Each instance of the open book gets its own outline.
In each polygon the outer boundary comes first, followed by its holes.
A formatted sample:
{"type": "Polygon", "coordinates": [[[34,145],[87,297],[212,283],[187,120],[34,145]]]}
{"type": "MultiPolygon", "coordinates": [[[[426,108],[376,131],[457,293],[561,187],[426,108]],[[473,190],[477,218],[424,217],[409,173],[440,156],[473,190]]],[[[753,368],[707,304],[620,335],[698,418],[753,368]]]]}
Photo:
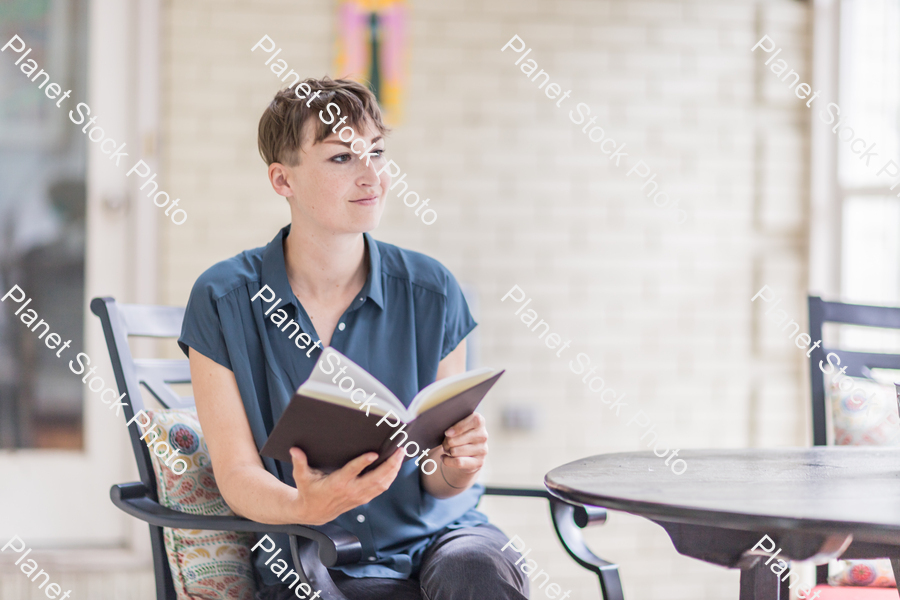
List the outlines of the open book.
{"type": "Polygon", "coordinates": [[[327,472],[341,468],[349,461],[367,452],[379,452],[379,458],[367,470],[375,467],[391,456],[397,448],[414,441],[421,451],[441,445],[446,430],[472,413],[503,372],[495,369],[482,368],[439,380],[421,390],[413,399],[408,408],[385,386],[361,367],[333,348],[324,348],[308,380],[300,385],[259,454],[291,463],[290,448],[296,446],[305,452],[310,466],[327,472]]]}

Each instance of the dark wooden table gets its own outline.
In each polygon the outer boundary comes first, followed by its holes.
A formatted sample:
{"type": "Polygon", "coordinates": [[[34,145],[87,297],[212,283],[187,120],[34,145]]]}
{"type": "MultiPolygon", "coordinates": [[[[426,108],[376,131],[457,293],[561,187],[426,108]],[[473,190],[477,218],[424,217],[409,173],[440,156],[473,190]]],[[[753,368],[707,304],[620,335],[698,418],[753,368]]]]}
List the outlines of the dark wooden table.
{"type": "Polygon", "coordinates": [[[688,463],[687,471],[678,476],[650,451],[600,455],[578,460],[550,471],[544,479],[548,490],[561,499],[633,513],[656,522],[667,531],[678,553],[722,566],[742,569],[740,600],[787,600],[787,582],[779,582],[778,576],[760,559],[769,555],[749,551],[767,534],[782,551],[776,559],[813,560],[820,564],[834,558],[891,558],[896,575],[900,562],[900,448],[850,447],[818,447],[778,449],[684,450],[678,455],[688,463]]]}

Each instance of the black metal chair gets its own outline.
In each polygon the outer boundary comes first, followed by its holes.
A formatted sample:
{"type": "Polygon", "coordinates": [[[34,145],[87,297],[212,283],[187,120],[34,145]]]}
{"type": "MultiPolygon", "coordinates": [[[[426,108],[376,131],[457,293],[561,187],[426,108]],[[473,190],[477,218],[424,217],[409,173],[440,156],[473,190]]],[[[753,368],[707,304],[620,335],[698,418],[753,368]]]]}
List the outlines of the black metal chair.
{"type": "MultiPolygon", "coordinates": [[[[176,598],[163,540],[163,527],[191,529],[288,534],[295,569],[303,581],[333,600],[346,600],[332,581],[327,568],[356,563],[361,559],[361,545],[356,537],[337,526],[267,525],[239,517],[190,515],[161,506],[158,501],[156,483],[148,447],[138,438],[141,434],[135,422],[129,426],[129,434],[138,467],[140,482],[115,485],[110,490],[111,501],[121,510],[149,524],[158,600],[172,600],[176,598]]],[[[169,384],[190,384],[189,360],[134,359],[128,344],[128,337],[172,338],[180,335],[185,308],[143,305],[119,305],[112,297],[92,299],[91,310],[101,321],[119,393],[126,393],[128,405],[124,410],[126,422],[145,406],[140,389],[142,384],[164,408],[193,408],[193,398],[178,396],[169,384]]],[[[550,496],[546,490],[487,487],[486,493],[492,495],[543,498],[549,502],[555,531],[567,553],[580,565],[598,576],[603,600],[624,600],[617,566],[594,555],[587,547],[579,529],[606,521],[606,509],[568,504],[550,496]]]]}
{"type": "MultiPolygon", "coordinates": [[[[810,352],[810,376],[813,423],[813,444],[817,446],[827,445],[826,397],[824,376],[819,366],[820,360],[825,364],[827,354],[834,351],[840,358],[840,368],[847,367],[845,376],[866,377],[870,368],[900,369],[900,355],[851,351],[827,347],[823,344],[810,352]]],[[[810,334],[813,343],[823,339],[823,325],[827,323],[867,326],[882,329],[900,329],[900,308],[879,306],[859,305],[825,301],[815,296],[808,296],[810,334]]],[[[884,558],[876,548],[852,543],[841,558],[854,559],[884,558]]],[[[828,569],[825,565],[817,567],[817,584],[827,583],[828,569]]],[[[861,597],[865,592],[865,588],[858,588],[857,592],[861,597]]],[[[899,565],[893,564],[895,576],[899,565]]]]}

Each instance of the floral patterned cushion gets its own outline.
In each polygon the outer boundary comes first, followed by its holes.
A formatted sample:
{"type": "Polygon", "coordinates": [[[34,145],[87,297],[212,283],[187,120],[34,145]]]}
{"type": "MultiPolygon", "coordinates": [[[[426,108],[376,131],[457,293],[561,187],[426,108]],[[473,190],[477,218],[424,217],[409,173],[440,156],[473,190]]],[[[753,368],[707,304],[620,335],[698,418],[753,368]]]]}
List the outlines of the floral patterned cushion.
{"type": "Polygon", "coordinates": [[[853,377],[847,377],[854,385],[844,384],[845,392],[832,382],[826,390],[828,403],[832,408],[835,445],[859,445],[896,446],[900,445],[900,420],[894,384],[885,384],[869,379],[853,377]]]}
{"type": "MultiPolygon", "coordinates": [[[[828,402],[831,406],[836,445],[860,445],[893,446],[900,445],[900,420],[894,385],[863,378],[847,377],[854,385],[844,384],[845,391],[832,383],[827,387],[828,402]]],[[[827,579],[830,585],[847,586],[896,587],[895,578],[888,559],[880,560],[855,560],[837,561],[839,571],[827,579]]]]}
{"type": "Polygon", "coordinates": [[[844,586],[860,586],[896,588],[895,577],[888,559],[882,560],[861,560],[839,561],[841,568],[838,573],[829,577],[828,581],[829,585],[844,586]]]}
{"type": "MultiPolygon", "coordinates": [[[[167,555],[178,600],[216,600],[225,599],[252,600],[255,592],[250,550],[254,534],[245,533],[164,528],[164,537],[167,555]]],[[[157,439],[150,433],[146,439],[156,445],[165,440],[173,450],[179,450],[178,458],[184,460],[187,466],[182,474],[176,475],[172,467],[177,464],[177,472],[184,467],[169,455],[160,457],[151,452],[157,483],[160,504],[178,511],[194,514],[230,516],[234,514],[226,504],[217,487],[207,449],[195,410],[189,409],[173,409],[157,411],[146,411],[151,421],[142,431],[147,434],[156,425],[157,439]],[[168,460],[171,466],[164,464],[168,460]]]]}

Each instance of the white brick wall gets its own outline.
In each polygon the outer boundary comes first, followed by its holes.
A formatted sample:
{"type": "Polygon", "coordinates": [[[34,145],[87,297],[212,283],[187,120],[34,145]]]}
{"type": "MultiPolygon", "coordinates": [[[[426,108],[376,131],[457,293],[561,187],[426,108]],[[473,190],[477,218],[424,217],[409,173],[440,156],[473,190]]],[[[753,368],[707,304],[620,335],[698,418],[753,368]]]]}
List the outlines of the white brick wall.
{"type": "MultiPolygon", "coordinates": [[[[417,192],[431,198],[440,219],[427,228],[393,195],[376,237],[435,256],[480,293],[481,362],[509,370],[483,408],[493,428],[486,482],[538,486],[548,469],[589,454],[640,449],[637,430],[624,428],[567,369],[576,352],[588,353],[606,382],[650,415],[663,441],[682,448],[793,445],[806,443],[808,405],[803,354],[757,318],[749,299],[764,282],[777,289],[796,316],[805,318],[807,110],[748,50],[764,32],[775,38],[791,67],[808,74],[808,4],[792,1],[590,0],[411,1],[411,74],[405,122],[396,127],[387,148],[417,192]],[[561,360],[541,344],[499,299],[515,283],[533,299],[531,306],[573,345],[561,360]],[[498,50],[516,33],[533,49],[530,56],[573,96],[559,109],[519,71],[512,53],[498,50]],[[568,118],[577,101],[587,103],[610,137],[627,144],[628,158],[616,169],[568,118]],[[679,226],[640,192],[641,180],[624,174],[638,158],[650,165],[662,190],[679,199],[690,220],[679,226]],[[511,404],[536,408],[541,424],[533,433],[506,433],[499,426],[501,408],[511,404]]],[[[333,13],[330,2],[170,0],[166,8],[164,83],[164,188],[176,191],[190,212],[184,227],[162,227],[163,303],[184,304],[195,277],[212,263],[268,241],[289,217],[285,202],[270,189],[256,147],[256,124],[279,81],[249,48],[265,33],[277,41],[290,68],[315,76],[331,70],[333,13]]],[[[716,600],[737,596],[738,574],[678,556],[662,529],[637,517],[613,513],[608,524],[586,534],[599,555],[620,563],[628,600],[716,600]]],[[[598,597],[597,581],[567,558],[552,533],[546,508],[536,501],[488,498],[483,505],[500,526],[526,540],[540,566],[576,598],[598,597]]]]}

